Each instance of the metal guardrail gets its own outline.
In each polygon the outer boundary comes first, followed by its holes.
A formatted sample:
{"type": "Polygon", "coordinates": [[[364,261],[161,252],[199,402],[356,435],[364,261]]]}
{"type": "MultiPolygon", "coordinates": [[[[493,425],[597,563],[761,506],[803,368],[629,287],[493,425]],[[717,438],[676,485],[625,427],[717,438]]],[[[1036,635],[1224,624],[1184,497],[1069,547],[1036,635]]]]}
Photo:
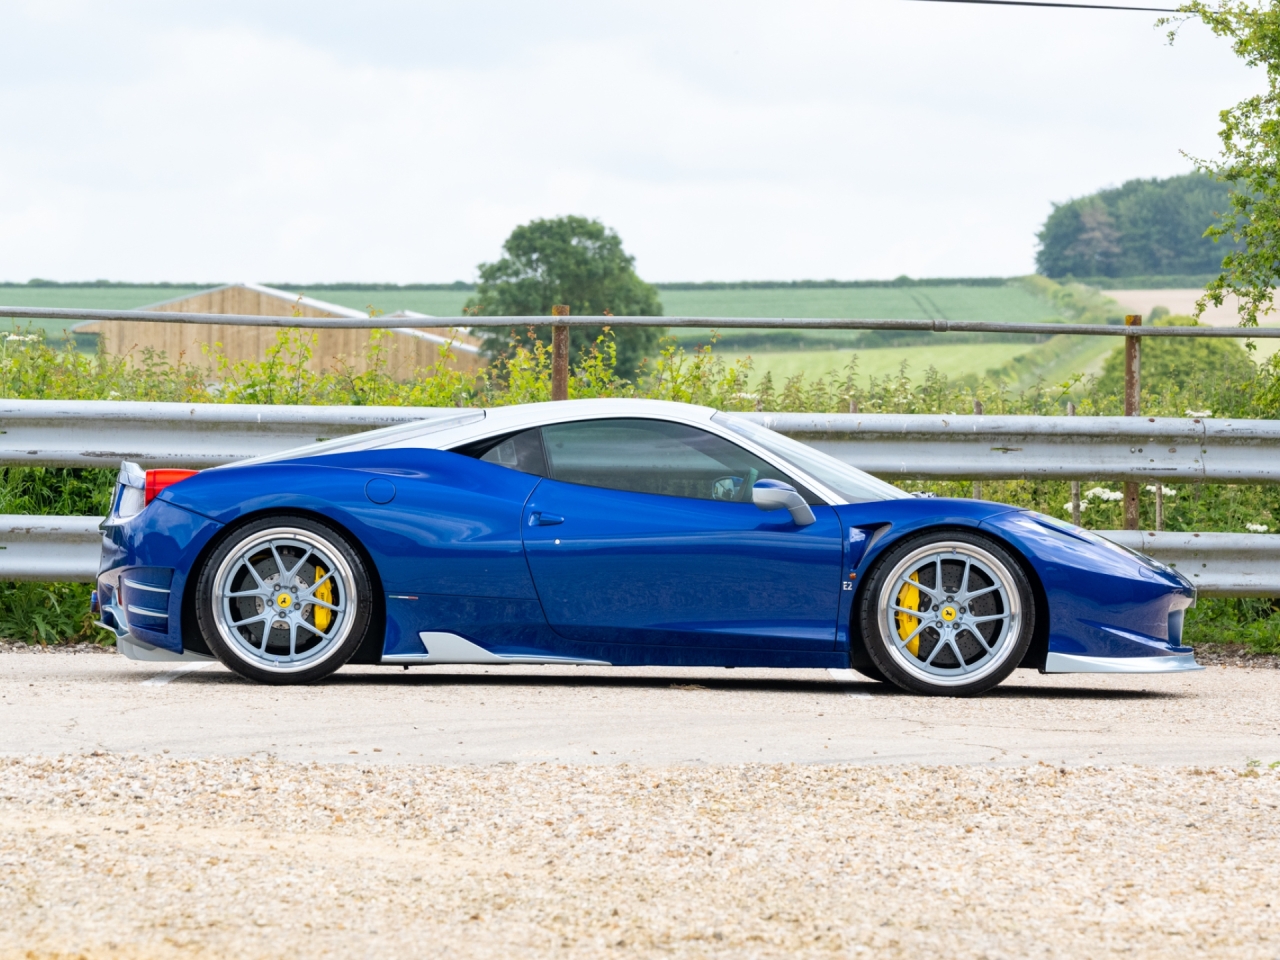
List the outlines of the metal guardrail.
{"type": "MultiPolygon", "coordinates": [[[[1202,596],[1280,596],[1280,535],[1216,533],[1158,533],[1143,531],[1097,531],[1101,536],[1128,547],[1142,551],[1173,566],[1194,582],[1202,596]]],[[[0,581],[21,580],[29,581],[92,582],[96,579],[101,545],[100,517],[6,516],[0,518],[0,581]]]]}
{"type": "MultiPolygon", "coordinates": [[[[1280,483],[1280,424],[1270,421],[1220,421],[1207,419],[1019,417],[758,413],[747,417],[886,478],[1010,479],[1022,477],[1248,483],[1280,483]]],[[[270,406],[89,401],[0,400],[0,464],[115,468],[125,458],[150,466],[206,467],[371,429],[457,413],[456,408],[270,406]]],[[[1102,535],[1178,567],[1207,596],[1280,596],[1280,535],[1103,531],[1102,535]]],[[[0,517],[0,580],[89,582],[95,578],[100,546],[99,517],[5,516],[0,517]]]]}
{"type": "MultiPolygon", "coordinates": [[[[876,475],[890,479],[1024,479],[1246,483],[1280,483],[1280,423],[1271,421],[1114,417],[954,416],[878,414],[746,414],[740,415],[789,435],[876,475]]],[[[203,468],[362,431],[457,413],[454,408],[242,405],[90,401],[0,400],[0,465],[115,468],[125,458],[147,467],[203,468]]]]}
{"type": "Polygon", "coordinates": [[[1280,421],[1121,417],[956,416],[876,414],[770,414],[740,414],[885,479],[1029,479],[1243,483],[1280,483],[1280,421]]]}
{"type": "Polygon", "coordinates": [[[413,421],[457,414],[455,408],[436,408],[157,403],[124,401],[72,401],[0,400],[0,465],[117,468],[121,460],[133,460],[145,467],[181,467],[198,469],[282,451],[321,440],[413,421]]]}
{"type": "MultiPolygon", "coordinates": [[[[1049,336],[1065,334],[1122,337],[1171,337],[1261,339],[1280,338],[1280,327],[1243,328],[1124,326],[1101,324],[1041,323],[899,319],[753,317],[529,316],[470,316],[455,318],[458,326],[475,327],[584,326],[656,326],[681,328],[902,330],[940,332],[976,332],[1049,336]]],[[[190,324],[320,329],[389,329],[388,317],[319,318],[147,311],[137,310],[128,311],[0,306],[0,318],[47,320],[117,320],[190,324]]],[[[445,318],[431,318],[438,327],[445,318]]]]}
{"type": "Polygon", "coordinates": [[[99,527],[102,517],[7,515],[0,517],[0,581],[90,582],[96,579],[102,543],[99,527]]]}

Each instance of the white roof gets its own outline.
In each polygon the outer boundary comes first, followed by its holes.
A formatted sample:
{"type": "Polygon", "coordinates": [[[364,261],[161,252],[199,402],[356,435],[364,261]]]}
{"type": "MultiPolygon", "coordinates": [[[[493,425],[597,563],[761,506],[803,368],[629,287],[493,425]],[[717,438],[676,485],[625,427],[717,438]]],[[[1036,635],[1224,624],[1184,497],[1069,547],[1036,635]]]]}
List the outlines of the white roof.
{"type": "Polygon", "coordinates": [[[354,309],[283,290],[249,282],[240,282],[209,288],[138,308],[142,310],[151,310],[198,296],[223,290],[239,288],[248,289],[263,295],[282,300],[290,304],[297,304],[328,313],[336,317],[364,319],[368,317],[367,312],[354,309]]]}
{"type": "MultiPolygon", "coordinates": [[[[304,306],[342,318],[367,319],[369,314],[363,311],[251,282],[243,282],[215,287],[138,308],[144,310],[151,310],[198,296],[227,289],[242,288],[289,303],[304,306]]],[[[481,349],[478,345],[415,328],[390,325],[386,328],[396,333],[438,344],[451,344],[453,349],[462,353],[479,354],[481,349]]],[[[441,318],[409,310],[401,310],[385,315],[385,319],[437,320],[441,318]]],[[[471,328],[459,327],[460,332],[469,333],[471,328]]],[[[439,326],[453,326],[445,322],[439,326]]]]}
{"type": "Polygon", "coordinates": [[[747,449],[786,473],[795,476],[829,503],[845,502],[841,495],[793,462],[712,420],[715,408],[675,402],[641,399],[602,398],[514,405],[505,407],[460,409],[427,419],[318,443],[271,455],[238,462],[213,469],[232,469],[245,466],[366,450],[403,448],[452,449],[478,440],[505,435],[534,427],[564,422],[625,417],[651,419],[688,424],[722,437],[747,449]]]}

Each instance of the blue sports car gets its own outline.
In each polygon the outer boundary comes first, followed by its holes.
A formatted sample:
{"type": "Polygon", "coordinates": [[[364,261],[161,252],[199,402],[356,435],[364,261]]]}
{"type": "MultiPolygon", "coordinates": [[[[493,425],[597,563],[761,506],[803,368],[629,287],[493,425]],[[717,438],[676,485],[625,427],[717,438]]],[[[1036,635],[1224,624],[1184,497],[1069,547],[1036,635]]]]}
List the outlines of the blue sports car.
{"type": "Polygon", "coordinates": [[[216,658],[243,677],[274,684],[316,682],[346,663],[674,665],[851,668],[918,694],[967,695],[988,691],[1020,666],[1047,672],[1159,673],[1197,669],[1192,650],[1181,643],[1184,613],[1196,600],[1193,586],[1172,569],[1056,519],[999,503],[911,496],[868,474],[740,416],[691,405],[643,400],[588,400],[469,410],[197,472],[123,467],[105,534],[94,604],[125,655],[142,659],[216,658]]]}

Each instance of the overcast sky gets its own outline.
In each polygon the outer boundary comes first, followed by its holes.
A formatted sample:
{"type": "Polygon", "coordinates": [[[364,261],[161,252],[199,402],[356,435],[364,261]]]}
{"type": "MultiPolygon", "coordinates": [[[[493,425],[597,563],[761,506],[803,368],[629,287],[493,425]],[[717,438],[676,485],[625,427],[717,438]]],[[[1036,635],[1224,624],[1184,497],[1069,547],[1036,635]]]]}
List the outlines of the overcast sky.
{"type": "Polygon", "coordinates": [[[1263,84],[1202,27],[1188,24],[1171,48],[1149,13],[1008,8],[895,0],[816,2],[375,2],[4,2],[0,8],[0,278],[436,282],[475,278],[477,262],[495,259],[512,227],[534,218],[579,213],[617,229],[643,277],[652,281],[1002,275],[1032,272],[1036,232],[1053,204],[1135,177],[1169,176],[1191,169],[1180,150],[1205,156],[1215,151],[1218,112],[1263,84]]]}

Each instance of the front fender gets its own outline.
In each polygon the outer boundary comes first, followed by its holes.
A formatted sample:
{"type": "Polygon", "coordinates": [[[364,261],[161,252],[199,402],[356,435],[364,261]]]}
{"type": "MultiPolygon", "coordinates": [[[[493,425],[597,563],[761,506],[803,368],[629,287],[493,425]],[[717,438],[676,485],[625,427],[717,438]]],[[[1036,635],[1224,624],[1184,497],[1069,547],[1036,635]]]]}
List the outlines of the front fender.
{"type": "Polygon", "coordinates": [[[1194,588],[1172,571],[1097,536],[1028,511],[1018,510],[988,518],[981,527],[1011,544],[1033,568],[1047,597],[1049,626],[1048,652],[1107,658],[1185,656],[1192,651],[1181,644],[1182,613],[1196,601],[1194,588]]]}

